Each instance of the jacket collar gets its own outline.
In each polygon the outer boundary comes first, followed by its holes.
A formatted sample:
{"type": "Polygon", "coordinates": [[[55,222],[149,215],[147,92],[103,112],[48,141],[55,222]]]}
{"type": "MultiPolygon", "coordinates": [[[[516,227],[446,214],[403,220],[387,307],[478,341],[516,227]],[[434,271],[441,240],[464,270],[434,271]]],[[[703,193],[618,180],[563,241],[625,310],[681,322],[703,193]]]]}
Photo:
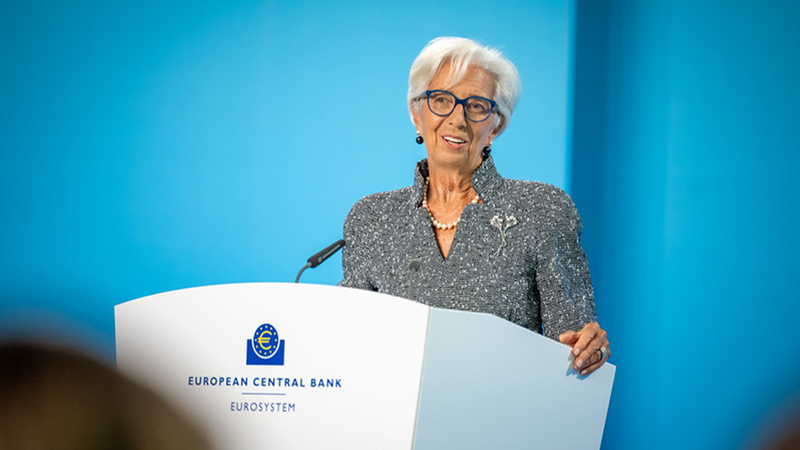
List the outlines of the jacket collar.
{"type": "MultiPolygon", "coordinates": [[[[484,203],[491,203],[497,198],[496,196],[503,183],[503,179],[497,171],[491,156],[488,156],[473,173],[471,181],[472,185],[484,203]]],[[[414,180],[412,198],[412,205],[415,207],[420,207],[422,202],[423,192],[425,185],[425,179],[428,175],[428,162],[426,158],[417,163],[414,174],[414,180]]]]}

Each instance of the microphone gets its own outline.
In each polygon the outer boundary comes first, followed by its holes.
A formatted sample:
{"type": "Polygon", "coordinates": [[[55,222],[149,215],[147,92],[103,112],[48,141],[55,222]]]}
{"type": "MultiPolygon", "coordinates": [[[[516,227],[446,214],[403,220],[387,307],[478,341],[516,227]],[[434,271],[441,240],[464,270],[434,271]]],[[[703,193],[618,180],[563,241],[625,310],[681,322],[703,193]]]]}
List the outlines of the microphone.
{"type": "Polygon", "coordinates": [[[309,258],[306,265],[298,272],[295,283],[299,283],[300,275],[308,268],[315,268],[339,250],[345,246],[345,240],[340,239],[309,258]]]}

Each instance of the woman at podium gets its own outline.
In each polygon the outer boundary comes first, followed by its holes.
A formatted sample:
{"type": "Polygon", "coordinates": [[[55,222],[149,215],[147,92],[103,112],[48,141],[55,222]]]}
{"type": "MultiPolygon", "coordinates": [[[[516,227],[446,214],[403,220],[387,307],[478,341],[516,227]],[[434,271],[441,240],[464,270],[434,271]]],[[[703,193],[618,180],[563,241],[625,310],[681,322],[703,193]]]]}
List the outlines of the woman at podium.
{"type": "Polygon", "coordinates": [[[417,57],[411,66],[407,101],[412,123],[416,130],[415,142],[426,147],[428,157],[416,164],[413,186],[368,196],[355,203],[344,224],[343,286],[382,292],[442,308],[491,313],[573,347],[575,370],[588,375],[608,360],[608,342],[605,331],[598,326],[586,256],[580,244],[581,222],[573,202],[561,189],[545,183],[505,179],[497,172],[491,154],[493,142],[508,126],[522,88],[516,67],[497,50],[465,38],[445,37],[432,40],[417,57]]]}

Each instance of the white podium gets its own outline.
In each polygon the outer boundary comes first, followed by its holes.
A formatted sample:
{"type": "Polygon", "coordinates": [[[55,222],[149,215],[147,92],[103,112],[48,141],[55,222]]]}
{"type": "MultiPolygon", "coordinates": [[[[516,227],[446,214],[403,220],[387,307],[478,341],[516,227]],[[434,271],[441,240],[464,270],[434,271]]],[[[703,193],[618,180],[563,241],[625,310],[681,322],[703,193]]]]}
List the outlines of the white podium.
{"type": "Polygon", "coordinates": [[[277,449],[410,449],[599,449],[616,367],[607,364],[587,378],[571,370],[570,348],[494,316],[438,309],[388,295],[339,287],[299,284],[257,283],[210,286],[162,293],[115,306],[117,369],[154,389],[205,428],[216,448],[228,450],[277,449]]]}

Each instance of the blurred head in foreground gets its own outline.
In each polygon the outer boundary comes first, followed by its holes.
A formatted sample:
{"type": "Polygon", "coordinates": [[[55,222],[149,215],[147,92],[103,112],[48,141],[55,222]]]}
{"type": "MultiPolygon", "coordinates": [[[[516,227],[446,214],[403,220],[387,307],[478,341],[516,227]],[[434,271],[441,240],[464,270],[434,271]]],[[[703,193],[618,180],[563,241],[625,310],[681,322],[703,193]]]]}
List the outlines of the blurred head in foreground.
{"type": "Polygon", "coordinates": [[[161,449],[210,449],[204,436],[154,393],[124,377],[113,369],[83,354],[70,350],[27,343],[0,343],[0,449],[27,450],[40,450],[161,449]]]}

